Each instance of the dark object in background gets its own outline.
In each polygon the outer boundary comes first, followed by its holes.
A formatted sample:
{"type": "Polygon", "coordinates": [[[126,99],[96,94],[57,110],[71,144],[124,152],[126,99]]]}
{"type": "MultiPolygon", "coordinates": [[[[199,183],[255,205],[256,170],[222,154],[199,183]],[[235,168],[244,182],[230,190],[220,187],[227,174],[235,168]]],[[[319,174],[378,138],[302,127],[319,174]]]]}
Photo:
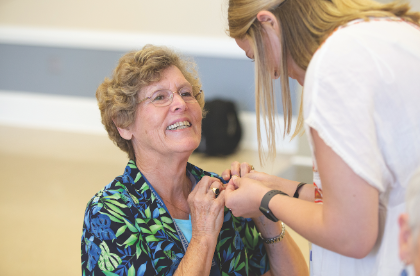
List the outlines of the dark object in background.
{"type": "Polygon", "coordinates": [[[232,101],[216,99],[215,100],[207,101],[204,108],[208,112],[202,123],[202,135],[201,142],[196,151],[199,152],[205,153],[212,156],[223,155],[227,155],[233,153],[236,149],[240,141],[242,135],[242,131],[235,105],[232,101]]]}

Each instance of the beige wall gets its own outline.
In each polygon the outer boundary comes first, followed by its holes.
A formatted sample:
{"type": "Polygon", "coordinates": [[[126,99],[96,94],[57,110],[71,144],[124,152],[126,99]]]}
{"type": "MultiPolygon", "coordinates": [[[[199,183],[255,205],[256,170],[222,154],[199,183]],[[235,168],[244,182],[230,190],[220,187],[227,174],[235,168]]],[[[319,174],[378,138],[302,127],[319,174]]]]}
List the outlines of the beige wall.
{"type": "Polygon", "coordinates": [[[227,0],[35,0],[0,0],[0,25],[10,25],[54,28],[87,29],[105,31],[119,31],[161,34],[192,35],[219,37],[225,37],[226,12],[224,12],[227,0]]]}
{"type": "MultiPolygon", "coordinates": [[[[0,0],[0,25],[7,25],[55,28],[84,29],[106,31],[118,31],[163,34],[208,36],[213,37],[225,37],[227,0],[35,0],[0,0]]],[[[411,0],[414,9],[420,11],[420,0],[411,0]]],[[[382,2],[389,2],[389,0],[378,0],[382,2]]]]}
{"type": "MultiPolygon", "coordinates": [[[[405,1],[410,3],[413,9],[413,10],[418,11],[420,11],[420,0],[402,0],[400,1],[405,1]]],[[[384,3],[392,2],[394,0],[376,0],[376,1],[384,3]]]]}

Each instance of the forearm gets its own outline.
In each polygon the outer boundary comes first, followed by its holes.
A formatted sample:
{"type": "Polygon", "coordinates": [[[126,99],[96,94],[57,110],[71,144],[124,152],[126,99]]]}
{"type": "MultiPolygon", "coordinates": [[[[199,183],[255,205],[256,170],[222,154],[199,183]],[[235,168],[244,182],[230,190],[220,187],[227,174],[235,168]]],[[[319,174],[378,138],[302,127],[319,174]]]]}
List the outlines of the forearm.
{"type": "MultiPolygon", "coordinates": [[[[266,174],[258,172],[254,172],[246,175],[245,177],[260,181],[267,187],[273,190],[279,190],[287,194],[292,197],[293,197],[295,193],[300,182],[266,174]]],[[[310,202],[314,202],[315,198],[315,186],[309,182],[308,184],[301,186],[298,191],[298,199],[305,200],[310,202]]]]}
{"type": "MultiPolygon", "coordinates": [[[[304,200],[310,202],[314,202],[315,200],[315,187],[312,183],[308,183],[300,188],[299,195],[299,199],[304,200]]],[[[294,194],[290,195],[293,196],[293,195],[294,194]]]]}
{"type": "MultiPolygon", "coordinates": [[[[270,273],[264,275],[271,275],[275,276],[284,275],[308,275],[308,267],[300,250],[288,232],[286,231],[283,239],[279,242],[272,244],[264,244],[270,261],[270,273]]],[[[282,229],[281,222],[275,223],[262,216],[256,219],[253,219],[262,236],[265,238],[272,238],[281,234],[282,229]]]]}
{"type": "Polygon", "coordinates": [[[198,239],[192,238],[190,243],[189,243],[187,251],[174,274],[174,276],[196,276],[209,275],[211,267],[213,257],[216,245],[216,240],[213,242],[209,242],[204,239],[198,239]]]}
{"type": "MultiPolygon", "coordinates": [[[[348,214],[342,213],[337,207],[326,205],[324,199],[324,205],[298,200],[288,197],[277,195],[270,200],[269,207],[275,216],[283,221],[300,235],[309,241],[322,247],[346,256],[357,258],[363,257],[370,251],[376,239],[377,227],[377,220],[368,221],[363,218],[355,216],[347,216],[348,214]]],[[[372,217],[372,214],[367,214],[368,217],[372,217]]],[[[366,214],[370,210],[366,209],[366,214]]]]}

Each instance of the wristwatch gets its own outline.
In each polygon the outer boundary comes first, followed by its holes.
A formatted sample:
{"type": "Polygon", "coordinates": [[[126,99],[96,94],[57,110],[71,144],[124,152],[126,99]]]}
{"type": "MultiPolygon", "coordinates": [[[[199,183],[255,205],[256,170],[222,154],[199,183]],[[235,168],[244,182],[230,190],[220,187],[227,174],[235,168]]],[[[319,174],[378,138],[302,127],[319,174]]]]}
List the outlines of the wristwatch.
{"type": "Polygon", "coordinates": [[[261,206],[260,204],[259,210],[269,219],[275,222],[279,221],[278,220],[273,214],[269,208],[268,206],[269,202],[273,196],[279,194],[283,195],[288,196],[287,194],[281,191],[277,190],[271,190],[265,194],[261,201],[261,206]]]}

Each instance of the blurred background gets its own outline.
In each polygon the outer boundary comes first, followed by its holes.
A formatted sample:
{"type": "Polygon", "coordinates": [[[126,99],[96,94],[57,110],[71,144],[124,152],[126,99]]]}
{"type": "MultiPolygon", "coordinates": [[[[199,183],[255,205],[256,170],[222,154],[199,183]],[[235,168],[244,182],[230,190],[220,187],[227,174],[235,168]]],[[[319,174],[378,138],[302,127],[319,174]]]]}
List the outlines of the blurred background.
{"type": "MultiPolygon", "coordinates": [[[[311,159],[305,135],[290,142],[290,138],[282,139],[282,132],[278,133],[277,158],[263,167],[258,161],[254,99],[254,65],[226,34],[227,0],[180,0],[176,1],[112,0],[0,0],[0,186],[2,190],[0,204],[0,275],[80,275],[80,241],[85,205],[93,195],[118,175],[122,174],[128,158],[110,142],[101,124],[95,98],[96,87],[110,74],[124,52],[141,49],[145,44],[165,45],[195,59],[207,100],[219,98],[235,102],[243,130],[242,140],[237,151],[226,157],[208,157],[202,154],[193,154],[190,161],[206,170],[221,173],[234,160],[250,162],[257,170],[311,183],[311,159]]],[[[304,239],[292,233],[308,260],[308,244],[304,239]]],[[[301,88],[296,82],[291,81],[295,107],[299,99],[301,88]]],[[[420,11],[420,0],[411,0],[413,7],[420,11]]],[[[279,109],[279,128],[282,129],[282,110],[279,109]]]]}

